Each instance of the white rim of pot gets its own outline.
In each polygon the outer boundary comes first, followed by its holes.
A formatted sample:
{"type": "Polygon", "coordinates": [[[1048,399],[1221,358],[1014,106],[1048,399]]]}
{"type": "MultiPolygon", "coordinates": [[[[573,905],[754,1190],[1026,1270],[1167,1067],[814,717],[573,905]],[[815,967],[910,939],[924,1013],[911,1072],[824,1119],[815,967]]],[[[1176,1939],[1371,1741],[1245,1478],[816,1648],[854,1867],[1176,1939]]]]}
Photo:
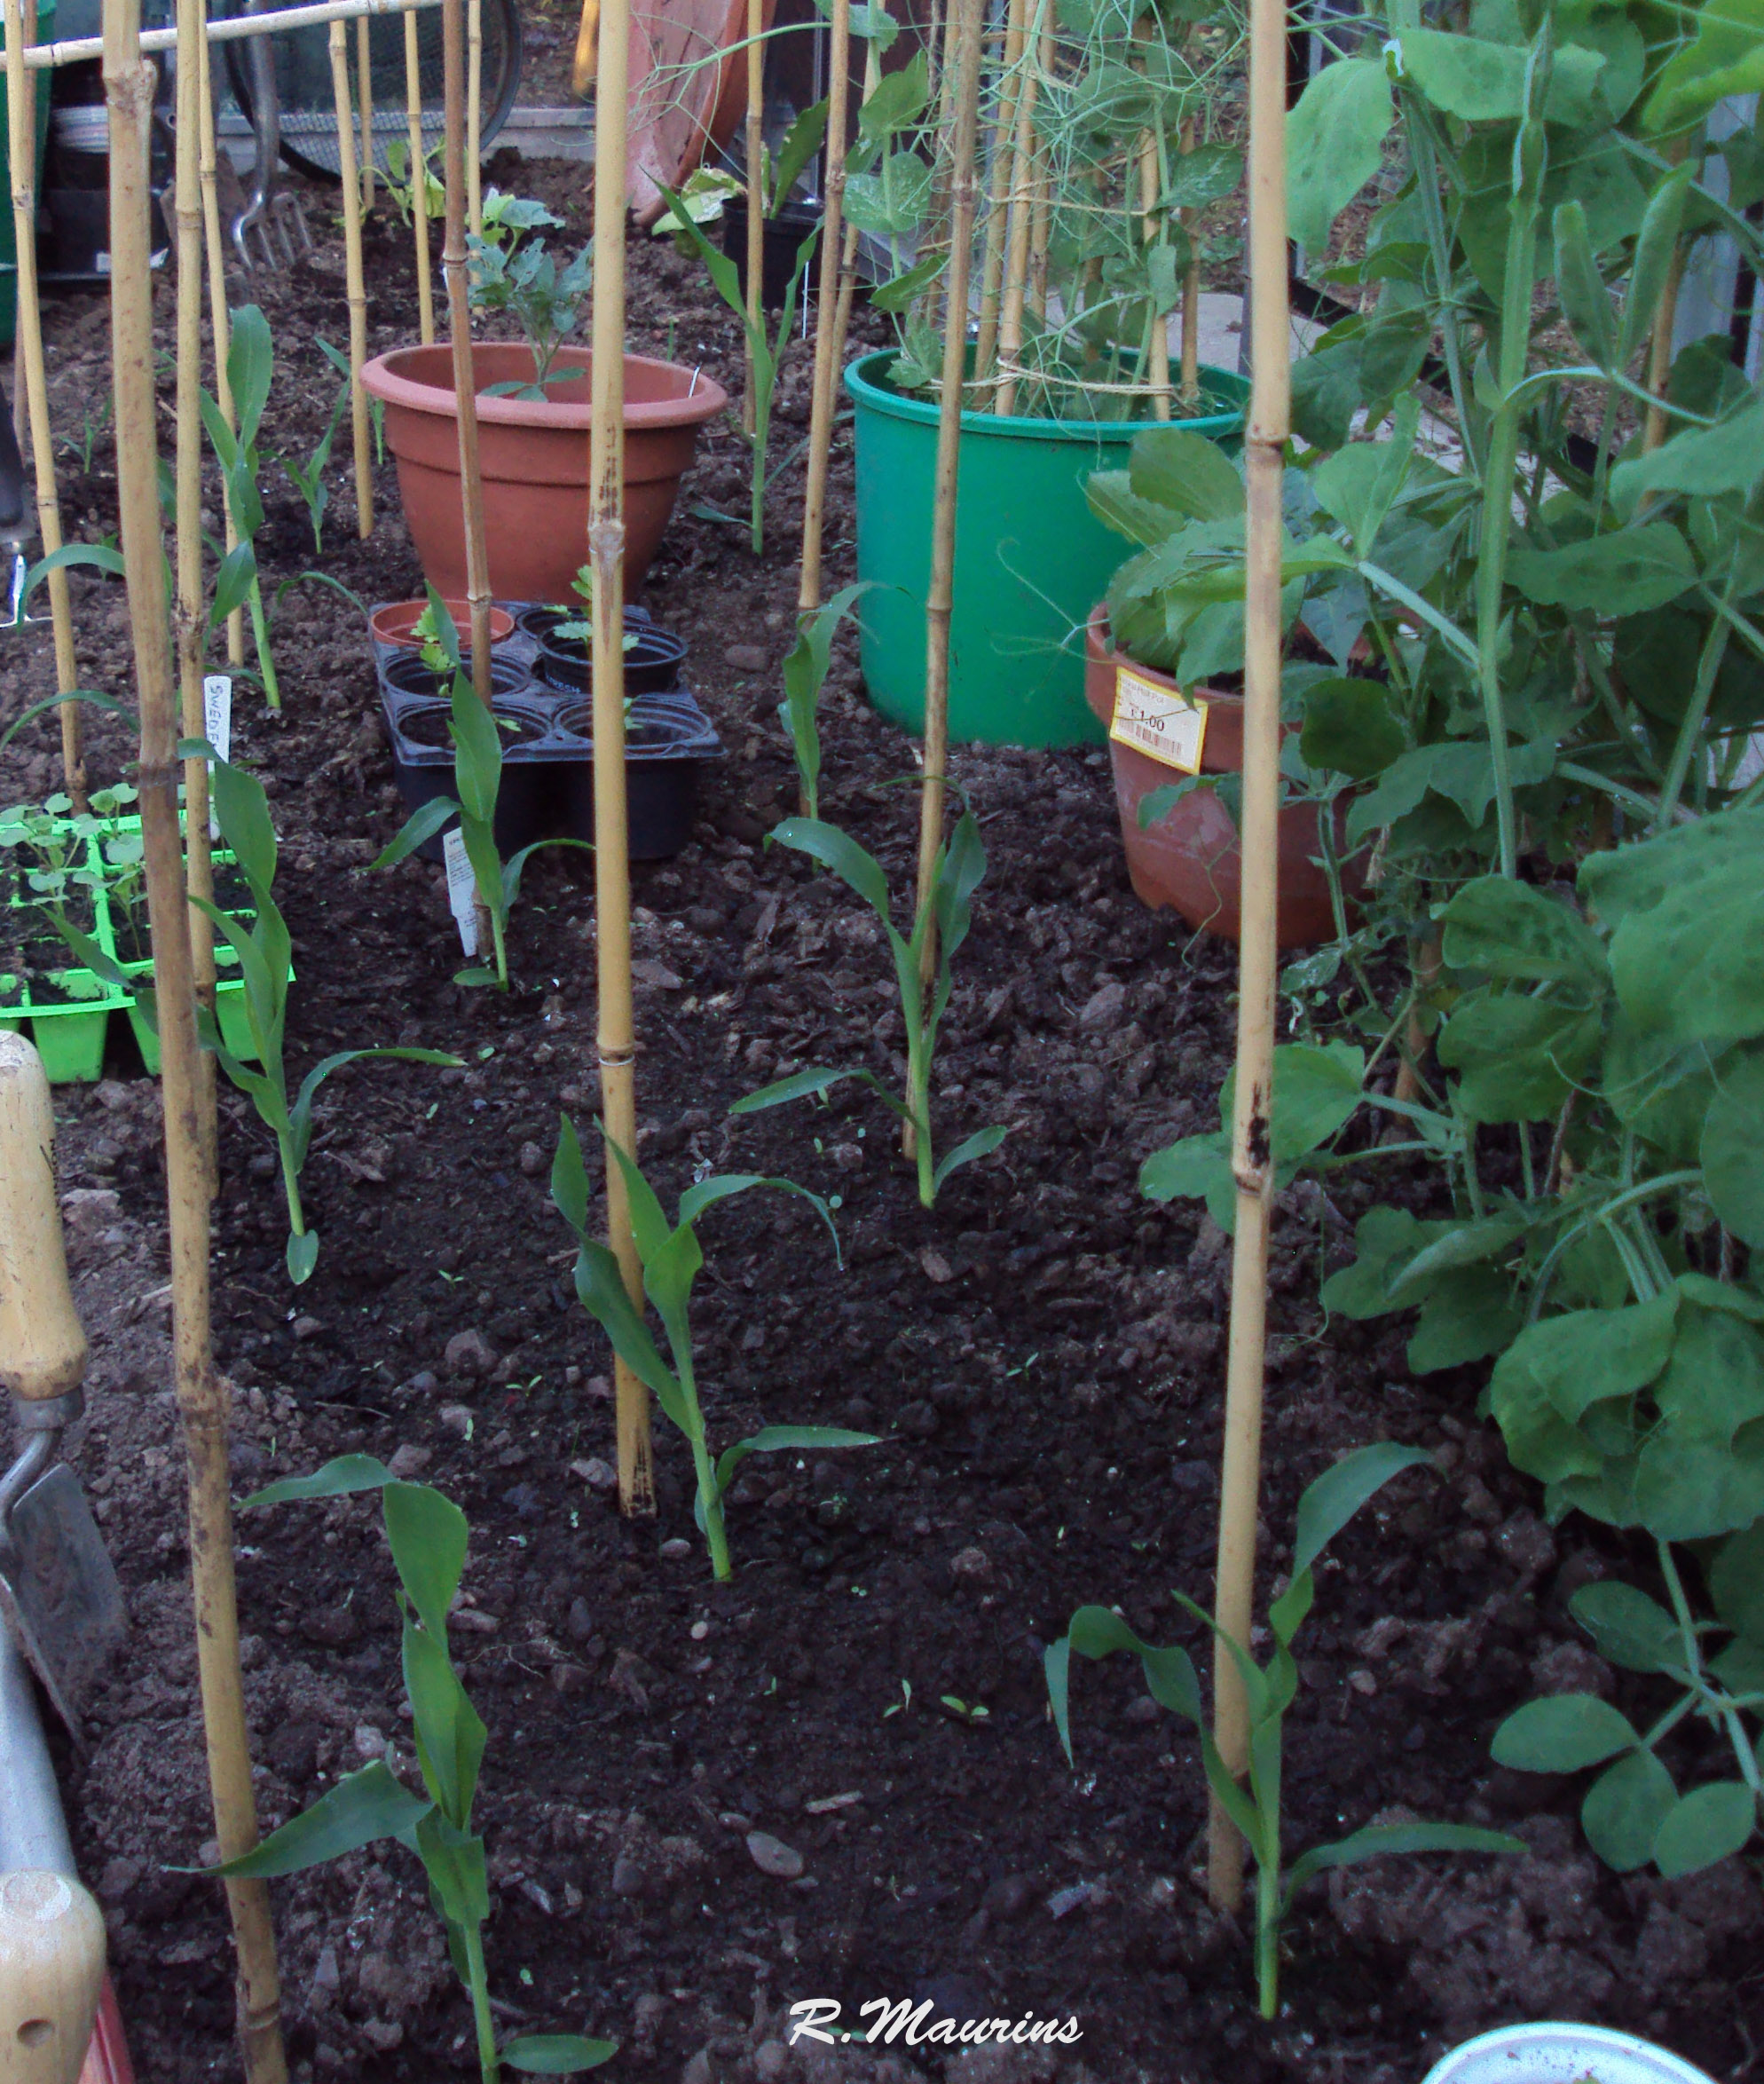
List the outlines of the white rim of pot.
{"type": "Polygon", "coordinates": [[[1477,2037],[1451,2051],[1429,2070],[1422,2084],[1580,2084],[1590,2077],[1594,2084],[1714,2084],[1705,2072],[1670,2051],[1618,2030],[1572,2022],[1543,2022],[1497,2029],[1477,2037]]]}

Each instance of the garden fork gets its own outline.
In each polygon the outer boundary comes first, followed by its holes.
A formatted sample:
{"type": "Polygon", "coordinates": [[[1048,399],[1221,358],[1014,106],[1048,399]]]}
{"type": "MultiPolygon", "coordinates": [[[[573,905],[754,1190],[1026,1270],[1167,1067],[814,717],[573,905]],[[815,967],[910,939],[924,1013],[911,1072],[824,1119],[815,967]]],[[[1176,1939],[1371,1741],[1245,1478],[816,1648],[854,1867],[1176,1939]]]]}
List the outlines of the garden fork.
{"type": "MultiPolygon", "coordinates": [[[[240,264],[248,275],[263,266],[273,270],[290,265],[299,254],[312,251],[312,237],[297,199],[276,188],[280,154],[280,106],[273,51],[268,34],[251,38],[252,114],[256,149],[251,191],[243,209],[232,220],[229,230],[240,264]]],[[[247,11],[255,13],[265,11],[258,0],[252,0],[247,11]]]]}

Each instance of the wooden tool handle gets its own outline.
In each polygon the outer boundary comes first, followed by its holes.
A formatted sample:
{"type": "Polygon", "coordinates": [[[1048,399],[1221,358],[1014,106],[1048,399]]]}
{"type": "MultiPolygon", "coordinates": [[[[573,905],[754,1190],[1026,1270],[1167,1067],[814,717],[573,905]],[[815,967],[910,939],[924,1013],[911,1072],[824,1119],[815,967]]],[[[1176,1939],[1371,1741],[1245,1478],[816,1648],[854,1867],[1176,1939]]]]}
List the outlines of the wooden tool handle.
{"type": "Polygon", "coordinates": [[[20,1035],[0,1030],[0,1383],[17,1397],[31,1401],[59,1396],[81,1385],[89,1352],[69,1289],[53,1168],[53,1117],[48,1082],[35,1048],[20,1035]]]}
{"type": "Polygon", "coordinates": [[[0,2084],[77,2084],[91,2039],[105,1965],[105,1926],[97,1903],[77,1881],[51,1871],[30,1869],[0,1876],[0,2084]]]}

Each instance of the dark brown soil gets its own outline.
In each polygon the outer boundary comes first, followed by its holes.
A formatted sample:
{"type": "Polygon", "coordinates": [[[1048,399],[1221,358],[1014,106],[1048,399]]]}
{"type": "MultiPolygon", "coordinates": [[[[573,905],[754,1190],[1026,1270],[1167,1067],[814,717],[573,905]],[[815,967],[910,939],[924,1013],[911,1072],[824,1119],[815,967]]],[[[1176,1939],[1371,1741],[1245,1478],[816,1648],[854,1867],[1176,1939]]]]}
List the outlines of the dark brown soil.
{"type": "MultiPolygon", "coordinates": [[[[1288,1734],[1287,1843],[1295,1850],[1391,1810],[1516,1825],[1530,1858],[1385,1863],[1310,1891],[1290,1922],[1281,2018],[1256,2019],[1243,1936],[1207,1910],[1196,1875],[1205,1806],[1193,1741],[1122,1667],[1083,1668],[1075,1684],[1075,1775],[1047,1720],[1041,1654],[1080,1602],[1112,1601],[1153,1638],[1201,1644],[1169,1595],[1210,1587],[1229,1250],[1193,1205],[1151,1206],[1134,1184],[1147,1153],[1213,1120],[1234,1023],[1232,951],[1144,911],[1127,887],[1104,757],[965,748],[955,759],[990,855],[933,1084],[941,1137],[1007,1122],[1010,1140],[922,1212],[886,1114],[861,1091],[731,1124],[728,1104],[791,1066],[826,1061],[899,1075],[902,1030],[877,926],[839,886],[762,839],[795,795],[776,709],[794,598],[800,467],[780,478],[765,558],[697,508],[742,505],[743,446],[732,425],[710,430],[643,599],[692,645],[687,675],[724,738],[689,847],[635,877],[642,1156],[665,1196],[712,1169],[782,1173],[838,1200],[845,1266],[801,1202],[754,1192],[705,1220],[697,1363],[717,1443],[782,1420],[866,1427],[882,1445],[750,1463],[731,1514],[735,1581],[715,1588],[692,1525],[689,1456],[658,1417],[659,1518],[629,1525],[613,1504],[608,1348],[570,1292],[571,1240],[546,1192],[561,1109],[591,1139],[596,1103],[593,884],[563,856],[537,856],[516,917],[511,996],[463,990],[439,869],[363,870],[399,824],[364,629],[328,588],[296,586],[278,609],[283,715],[240,706],[233,744],[264,774],[283,837],[279,894],[295,936],[290,1074],[337,1047],[405,1041],[456,1050],[461,1069],[362,1064],[327,1086],[303,1186],[325,1246],[311,1284],[288,1290],[274,1150],[244,1101],[224,1089],[214,1308],[217,1359],[235,1386],[237,1490],[363,1449],[444,1488],[475,1529],[455,1647],[492,1733],[479,1814],[492,1849],[492,1979],[506,2022],[611,2034],[627,2079],[1061,2079],[1064,2084],[1410,2084],[1450,2039],[1519,2017],[1579,2016],[1633,2026],[1736,2079],[1763,2033],[1756,1880],[1740,1861],[1674,1887],[1599,1869],[1573,1821],[1579,1791],[1492,1771],[1489,1733],[1540,1687],[1647,1697],[1579,1640],[1564,1601],[1623,1552],[1579,1520],[1552,1532],[1476,1410],[1476,1373],[1410,1379],[1399,1330],[1319,1322],[1316,1285],[1375,1182],[1288,1197],[1274,1252],[1264,1569],[1280,1571],[1298,1490],[1345,1448],[1389,1436],[1434,1449],[1438,1470],[1393,1484],[1324,1569],[1288,1734]],[[1065,2051],[970,2051],[941,2067],[764,2048],[788,2002],[915,1995],[969,2013],[1077,2017],[1083,2039],[1065,2051]],[[746,1840],[757,1829],[801,1855],[796,1880],[760,1872],[746,1840]]],[[[180,1873],[210,1837],[187,1583],[183,1466],[169,1379],[158,1104],[118,1024],[108,1082],[57,1094],[70,1236],[95,1357],[81,1466],[127,1585],[135,1626],[66,1782],[82,1860],[106,1907],[118,1984],[142,2084],[236,2077],[229,1943],[218,1890],[180,1873]]],[[[386,1747],[410,1775],[390,1567],[368,1501],[243,1518],[237,1564],[260,1805],[272,1825],[386,1747]]],[[[418,2084],[469,2071],[467,2021],[414,1860],[394,1849],[275,1885],[288,2041],[298,2076],[418,2084]]],[[[825,702],[826,803],[907,887],[915,845],[914,748],[864,707],[843,642],[825,702]]],[[[317,564],[368,600],[409,596],[417,580],[389,467],[366,546],[338,467],[322,560],[296,497],[268,472],[264,565],[277,581],[317,564]]],[[[335,240],[263,294],[282,357],[264,448],[311,448],[336,388],[312,335],[346,336],[335,240]]],[[[633,242],[631,342],[739,380],[734,324],[666,246],[633,242]]],[[[69,300],[51,312],[57,425],[72,428],[105,390],[106,308],[69,300]]],[[[76,584],[86,683],[129,691],[128,619],[120,590],[76,584]]],[[[376,350],[412,328],[406,250],[376,231],[371,275],[376,350]]],[[[114,463],[106,435],[62,491],[76,529],[114,525],[114,463]]],[[[56,786],[51,733],[35,726],[0,760],[0,801],[56,786]]],[[[48,688],[47,632],[12,653],[0,718],[48,688]]],[[[851,574],[851,477],[842,441],[831,514],[829,584],[851,574]]],[[[784,374],[777,454],[806,431],[808,368],[799,346],[784,374]]],[[[586,186],[575,168],[524,177],[584,226],[586,186]]],[[[110,718],[91,726],[95,779],[122,773],[129,744],[110,718]]]]}

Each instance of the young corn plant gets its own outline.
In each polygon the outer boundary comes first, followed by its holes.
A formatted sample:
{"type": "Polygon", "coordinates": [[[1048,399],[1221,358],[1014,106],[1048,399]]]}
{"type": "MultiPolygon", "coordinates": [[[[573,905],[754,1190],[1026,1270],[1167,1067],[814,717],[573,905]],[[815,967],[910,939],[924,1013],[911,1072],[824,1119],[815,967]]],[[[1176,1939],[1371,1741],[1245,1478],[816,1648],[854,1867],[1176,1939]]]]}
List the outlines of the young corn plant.
{"type": "Polygon", "coordinates": [[[303,463],[288,454],[278,459],[305,504],[314,535],[315,553],[322,553],[322,524],[330,503],[330,491],[324,476],[329,466],[335,438],[350,401],[350,385],[346,380],[335,398],[326,431],[310,457],[303,463]]]}
{"type": "Polygon", "coordinates": [[[680,219],[680,234],[697,251],[719,295],[741,320],[750,350],[753,377],[751,491],[749,528],[752,550],[756,557],[763,554],[765,493],[768,482],[767,462],[772,407],[779,366],[790,339],[800,288],[812,259],[821,227],[815,225],[799,245],[774,335],[768,336],[763,315],[757,321],[750,316],[735,261],[718,250],[678,195],[663,186],[670,210],[680,219]]]}
{"type": "Polygon", "coordinates": [[[532,842],[504,863],[494,839],[494,823],[503,762],[498,723],[463,672],[457,631],[445,604],[431,587],[423,619],[422,654],[426,662],[437,658],[453,671],[449,730],[454,745],[456,796],[441,795],[419,807],[370,867],[387,868],[404,859],[457,816],[480,907],[490,921],[494,964],[471,966],[455,974],[454,982],[465,987],[491,986],[508,991],[507,925],[518,896],[526,864],[533,853],[547,846],[589,847],[590,843],[563,836],[532,842]]]}
{"type": "Polygon", "coordinates": [[[697,1478],[696,1519],[707,1543],[714,1578],[725,1582],[731,1575],[723,1502],[737,1466],[751,1454],[877,1444],[877,1435],[840,1428],[810,1425],[770,1425],[729,1446],[713,1461],[697,1386],[689,1314],[692,1285],[704,1262],[695,1223],[710,1207],[752,1188],[767,1187],[799,1196],[815,1208],[839,1246],[831,1212],[821,1197],[787,1180],[753,1175],[717,1175],[693,1185],[680,1199],[677,1225],[670,1227],[658,1198],[631,1156],[609,1137],[605,1139],[624,1177],[646,1296],[658,1313],[667,1338],[673,1366],[664,1362],[640,1310],[631,1302],[613,1252],[587,1235],[588,1185],[577,1131],[564,1115],[551,1175],[552,1198],[579,1240],[574,1278],[579,1299],[605,1330],[618,1357],[654,1392],[665,1414],[688,1440],[697,1478]]]}
{"type": "Polygon", "coordinates": [[[230,430],[215,399],[204,391],[200,400],[203,424],[221,470],[224,496],[237,541],[224,561],[216,580],[213,620],[221,620],[236,605],[248,605],[257,659],[266,701],[273,710],[281,707],[253,542],[266,516],[257,485],[259,464],[257,438],[269,396],[273,371],[273,345],[268,323],[259,307],[248,305],[232,312],[227,370],[237,426],[230,430]]]}
{"type": "Polygon", "coordinates": [[[830,665],[832,640],[840,621],[850,612],[857,598],[875,582],[858,582],[841,590],[801,623],[797,640],[784,666],[785,699],[777,710],[791,744],[799,782],[799,802],[804,817],[819,821],[819,786],[822,760],[818,718],[818,704],[830,665]]]}
{"type": "MultiPolygon", "coordinates": [[[[460,1058],[441,1051],[400,1046],[349,1049],[327,1055],[306,1074],[291,1102],[283,1056],[292,942],[272,892],[278,846],[262,785],[254,775],[216,759],[211,786],[214,815],[224,840],[250,891],[255,912],[248,921],[226,913],[208,900],[193,897],[239,957],[249,1028],[260,1070],[241,1062],[226,1048],[211,1013],[198,1014],[201,1038],[231,1082],[249,1099],[277,1141],[290,1227],[285,1258],[290,1280],[297,1286],[310,1279],[319,1254],[319,1234],[308,1226],[298,1182],[311,1144],[316,1094],[333,1072],[358,1060],[390,1058],[447,1067],[459,1065],[460,1058]]],[[[214,755],[205,740],[190,740],[180,746],[180,756],[214,755]]],[[[133,985],[122,971],[115,976],[133,985]]]]}
{"type": "Polygon", "coordinates": [[[504,2071],[571,2076],[598,2067],[617,2053],[617,2044],[573,2034],[522,2035],[498,2047],[484,1955],[484,1928],[490,1915],[484,1839],[473,1827],[473,1812],[488,1733],[452,1662],[447,1646],[446,1618],[461,1583],[468,1548],[469,1526],[460,1508],[433,1487],[399,1481],[374,1457],[354,1454],[331,1461],[310,1476],[275,1483],[244,1501],[245,1512],[294,1500],[330,1499],[377,1489],[387,1540],[399,1582],[403,1674],[413,1717],[414,1749],[425,1794],[406,1789],[382,1757],[342,1778],[320,1798],[236,1861],[201,1872],[221,1878],[274,1878],[300,1872],[390,1839],[418,1855],[425,1870],[432,1904],[444,1922],[453,1962],[472,2003],[481,2084],[497,2084],[504,2071]]]}
{"type": "Polygon", "coordinates": [[[972,896],[984,875],[987,857],[973,811],[965,809],[939,855],[927,902],[920,909],[909,940],[892,923],[886,876],[876,858],[836,825],[811,818],[784,819],[768,836],[827,866],[872,908],[888,938],[905,1026],[908,1063],[906,1097],[897,1095],[870,1070],[816,1068],[799,1071],[742,1099],[730,1109],[731,1115],[744,1115],[825,1091],[849,1078],[869,1085],[912,1133],[920,1200],[927,1209],[955,1170],[998,1149],[1010,1131],[1001,1124],[978,1131],[933,1163],[929,1080],[938,1032],[953,989],[952,962],[972,926],[972,896]],[[927,1004],[919,975],[926,934],[935,928],[936,979],[927,1004]]]}
{"type": "Polygon", "coordinates": [[[1524,1852],[1523,1840],[1477,1827],[1421,1821],[1366,1827],[1303,1854],[1282,1876],[1281,1787],[1284,1718],[1299,1689],[1299,1670],[1290,1647],[1311,1606],[1315,1589],[1311,1568],[1331,1541],[1383,1485],[1402,1471],[1430,1462],[1424,1451],[1386,1442],[1351,1452],[1306,1488],[1298,1504],[1290,1583],[1267,1611],[1275,1648],[1266,1665],[1256,1665],[1246,1646],[1218,1629],[1203,1608],[1179,1591],[1172,1594],[1185,1611],[1219,1635],[1240,1674],[1250,1705],[1249,1772],[1246,1785],[1225,1764],[1209,1732],[1193,1661],[1180,1645],[1162,1649],[1144,1642],[1112,1607],[1092,1606],[1075,1611],[1066,1634],[1044,1654],[1045,1674],[1051,1710],[1069,1764],[1073,1757],[1069,1722],[1069,1666],[1072,1654],[1099,1660],[1121,1650],[1138,1655],[1151,1696],[1196,1726],[1208,1786],[1249,1846],[1257,1870],[1254,1954],[1262,2017],[1272,2020],[1278,2010],[1279,1933],[1298,1891],[1321,1872],[1389,1855],[1442,1851],[1524,1852]]]}

